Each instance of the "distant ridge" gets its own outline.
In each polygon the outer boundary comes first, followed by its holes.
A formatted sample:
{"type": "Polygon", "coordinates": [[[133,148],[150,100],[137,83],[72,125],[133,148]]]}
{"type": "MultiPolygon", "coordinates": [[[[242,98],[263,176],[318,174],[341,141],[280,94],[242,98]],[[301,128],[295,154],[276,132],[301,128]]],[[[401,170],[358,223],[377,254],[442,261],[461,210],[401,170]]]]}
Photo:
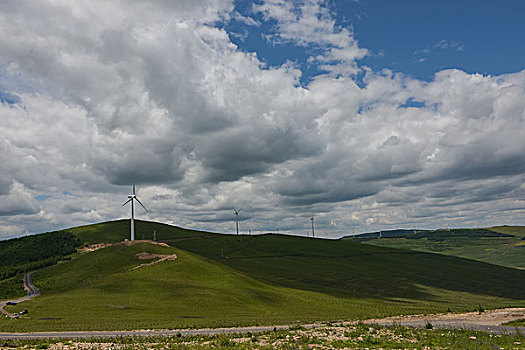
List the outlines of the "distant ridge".
{"type": "Polygon", "coordinates": [[[470,229],[458,228],[453,229],[420,230],[412,229],[400,229],[380,231],[373,232],[353,235],[347,235],[342,237],[343,239],[354,238],[380,238],[378,237],[387,238],[397,238],[418,239],[422,238],[435,239],[439,239],[451,237],[467,237],[471,238],[478,237],[510,237],[514,234],[501,232],[488,228],[474,228],[470,229]]]}
{"type": "Polygon", "coordinates": [[[377,231],[373,232],[361,233],[350,235],[346,235],[342,237],[342,239],[351,238],[375,238],[379,237],[381,232],[381,236],[386,238],[397,237],[405,236],[415,234],[415,232],[422,232],[422,231],[426,232],[428,230],[405,229],[394,229],[392,230],[377,231]]]}

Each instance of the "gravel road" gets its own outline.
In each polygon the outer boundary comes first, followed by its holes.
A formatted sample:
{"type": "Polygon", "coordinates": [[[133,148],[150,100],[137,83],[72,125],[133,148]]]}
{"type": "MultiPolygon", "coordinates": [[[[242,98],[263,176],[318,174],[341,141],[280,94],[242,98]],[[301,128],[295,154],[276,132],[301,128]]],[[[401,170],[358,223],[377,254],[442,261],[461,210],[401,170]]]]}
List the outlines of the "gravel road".
{"type": "MultiPolygon", "coordinates": [[[[382,319],[373,319],[361,321],[365,323],[378,324],[388,326],[399,325],[422,328],[431,323],[434,328],[443,329],[465,329],[489,332],[496,334],[513,334],[519,332],[525,335],[525,327],[517,327],[501,326],[502,323],[525,318],[525,308],[491,310],[481,313],[447,314],[427,315],[415,315],[394,317],[382,319]]],[[[255,333],[276,330],[285,330],[291,327],[286,325],[278,326],[241,327],[231,328],[199,329],[153,330],[121,331],[87,331],[65,332],[19,333],[0,333],[0,339],[16,339],[57,338],[68,339],[97,338],[134,337],[188,335],[212,335],[242,333],[255,333]]],[[[323,327],[322,323],[302,325],[305,328],[323,327]]],[[[344,322],[350,326],[358,321],[344,322]]]]}

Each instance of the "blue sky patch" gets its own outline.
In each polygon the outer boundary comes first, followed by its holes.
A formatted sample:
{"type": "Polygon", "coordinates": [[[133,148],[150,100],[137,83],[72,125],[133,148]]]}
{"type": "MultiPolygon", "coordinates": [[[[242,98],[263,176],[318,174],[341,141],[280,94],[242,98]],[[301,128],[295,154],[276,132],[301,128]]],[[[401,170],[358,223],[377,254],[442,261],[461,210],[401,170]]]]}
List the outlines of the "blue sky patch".
{"type": "Polygon", "coordinates": [[[0,91],[0,103],[5,103],[11,105],[16,104],[21,102],[21,98],[19,96],[6,92],[0,91]]]}
{"type": "Polygon", "coordinates": [[[40,195],[33,197],[38,201],[45,201],[51,197],[53,196],[51,195],[40,195]]]}
{"type": "MultiPolygon", "coordinates": [[[[525,1],[511,0],[501,3],[485,0],[475,2],[448,0],[436,2],[415,0],[395,1],[371,0],[328,0],[325,4],[334,16],[337,27],[350,29],[361,48],[369,49],[369,55],[357,61],[360,66],[368,66],[377,71],[386,68],[426,81],[433,80],[435,73],[442,70],[455,68],[471,73],[475,72],[490,75],[497,75],[522,70],[525,66],[525,27],[522,22],[525,11],[525,1]]],[[[319,48],[313,45],[297,46],[290,44],[271,43],[267,38],[276,32],[276,20],[266,20],[261,13],[253,13],[254,1],[236,0],[235,9],[241,16],[224,24],[224,28],[230,33],[231,40],[243,51],[256,52],[260,60],[271,66],[279,66],[290,60],[304,72],[300,82],[304,85],[321,72],[317,66],[308,63],[308,57],[319,54],[319,48]],[[254,20],[248,22],[244,17],[254,20]]]]}
{"type": "Polygon", "coordinates": [[[404,104],[400,105],[399,104],[399,108],[407,108],[412,107],[417,108],[421,108],[425,106],[425,103],[420,101],[417,101],[412,98],[409,98],[404,104]]]}
{"type": "Polygon", "coordinates": [[[80,197],[80,196],[68,191],[63,191],[62,194],[66,196],[80,197]]]}

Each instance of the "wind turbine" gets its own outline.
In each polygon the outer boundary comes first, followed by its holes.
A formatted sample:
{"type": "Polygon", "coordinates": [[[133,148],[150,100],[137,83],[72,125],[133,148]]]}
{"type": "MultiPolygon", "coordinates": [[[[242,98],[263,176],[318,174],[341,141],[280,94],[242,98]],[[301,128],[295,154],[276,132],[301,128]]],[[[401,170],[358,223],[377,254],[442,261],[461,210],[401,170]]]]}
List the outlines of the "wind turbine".
{"type": "Polygon", "coordinates": [[[314,223],[314,217],[313,215],[310,217],[312,229],[312,237],[315,238],[314,223]]]}
{"type": "Polygon", "coordinates": [[[239,231],[238,214],[240,213],[241,209],[240,207],[237,211],[235,208],[233,210],[235,215],[236,227],[236,234],[239,235],[239,231]]]}
{"type": "Polygon", "coordinates": [[[133,184],[133,194],[128,196],[129,199],[121,206],[123,206],[130,202],[131,202],[131,235],[130,240],[133,241],[135,240],[134,215],[134,200],[135,200],[143,207],[146,212],[148,212],[148,211],[145,206],[141,203],[139,199],[137,198],[135,188],[135,184],[133,184]]]}

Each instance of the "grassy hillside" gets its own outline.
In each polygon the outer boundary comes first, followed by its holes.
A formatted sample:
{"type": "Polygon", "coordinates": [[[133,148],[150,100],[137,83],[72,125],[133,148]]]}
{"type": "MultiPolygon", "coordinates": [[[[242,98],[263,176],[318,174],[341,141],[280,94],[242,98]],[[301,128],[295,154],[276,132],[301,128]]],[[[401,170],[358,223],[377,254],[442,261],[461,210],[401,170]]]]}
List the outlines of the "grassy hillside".
{"type": "Polygon", "coordinates": [[[23,279],[21,275],[16,275],[12,277],[1,281],[0,282],[0,300],[7,300],[22,296],[26,293],[24,290],[23,279]]]}
{"type": "MultiPolygon", "coordinates": [[[[525,299],[525,294],[520,279],[525,277],[525,272],[460,258],[381,247],[374,247],[345,240],[340,241],[318,240],[306,238],[275,235],[266,235],[238,238],[233,236],[206,238],[173,243],[178,247],[215,260],[251,276],[273,284],[315,291],[342,297],[351,296],[375,298],[379,300],[390,300],[398,298],[439,301],[447,295],[453,298],[455,293],[476,294],[487,300],[491,297],[507,298],[513,300],[525,299]]],[[[464,305],[477,302],[478,297],[463,295],[464,305]]]]}
{"type": "Polygon", "coordinates": [[[525,236],[525,226],[495,226],[490,228],[492,231],[505,234],[512,235],[517,237],[524,238],[525,236]]]}
{"type": "Polygon", "coordinates": [[[414,250],[412,251],[430,252],[467,258],[513,268],[525,269],[525,227],[521,226],[500,226],[488,229],[458,230],[452,230],[447,234],[439,234],[439,232],[449,232],[447,231],[440,231],[435,235],[430,231],[414,236],[414,235],[402,237],[392,238],[370,239],[362,242],[372,245],[378,246],[414,250]],[[483,231],[485,232],[479,235],[475,233],[483,231]],[[486,232],[494,232],[492,236],[486,232]],[[465,232],[470,234],[464,235],[465,232]]]}
{"type": "Polygon", "coordinates": [[[77,237],[66,231],[52,232],[43,234],[26,236],[8,240],[0,241],[0,300],[4,300],[25,294],[23,287],[22,278],[24,273],[55,264],[62,260],[70,258],[69,255],[76,252],[76,247],[80,246],[81,242],[77,237]]]}
{"type": "Polygon", "coordinates": [[[0,241],[0,280],[6,279],[15,275],[51,265],[66,256],[75,252],[77,247],[81,245],[80,240],[72,234],[64,231],[65,232],[54,232],[0,241]]]}
{"type": "MultiPolygon", "coordinates": [[[[106,243],[123,241],[130,238],[130,220],[119,220],[90,225],[87,225],[69,229],[67,230],[82,240],[85,244],[105,242],[106,243]]],[[[153,240],[154,230],[158,240],[183,239],[208,235],[208,232],[185,229],[160,223],[135,220],[135,235],[136,239],[144,239],[153,240]]]]}
{"type": "MultiPolygon", "coordinates": [[[[0,318],[0,328],[4,331],[32,331],[47,330],[166,328],[285,323],[326,319],[336,319],[375,316],[394,312],[395,302],[385,302],[380,308],[373,299],[340,298],[324,294],[272,285],[254,279],[218,263],[175,248],[166,248],[142,243],[134,246],[116,245],[83,255],[69,262],[42,269],[34,275],[35,284],[42,290],[42,296],[10,308],[13,312],[26,306],[30,311],[29,318],[16,320],[0,318]],[[144,251],[160,254],[178,254],[177,260],[138,269],[131,269],[143,262],[135,259],[135,254],[144,251]]],[[[406,312],[424,311],[433,308],[430,304],[423,304],[405,307],[406,312]]]]}
{"type": "Polygon", "coordinates": [[[491,229],[481,228],[460,228],[458,229],[447,229],[427,230],[403,229],[380,231],[348,236],[344,236],[343,239],[358,239],[381,238],[396,238],[419,239],[426,238],[432,240],[441,240],[451,238],[475,238],[498,237],[512,236],[513,235],[502,232],[495,231],[491,229]]]}
{"type": "MultiPolygon", "coordinates": [[[[130,220],[119,220],[108,222],[77,227],[65,230],[26,236],[10,240],[0,241],[0,300],[7,300],[25,295],[22,279],[24,273],[42,268],[70,258],[72,254],[76,252],[76,248],[83,244],[106,242],[120,242],[129,237],[130,225],[130,220]]],[[[153,222],[136,221],[136,238],[152,239],[154,230],[158,239],[185,239],[204,236],[209,233],[190,230],[153,222]]]]}
{"type": "MultiPolygon", "coordinates": [[[[163,247],[145,243],[129,246],[119,244],[80,256],[70,261],[39,270],[34,275],[34,283],[42,290],[42,296],[11,308],[12,312],[27,306],[30,319],[9,320],[0,318],[0,329],[8,331],[99,329],[168,328],[287,323],[378,317],[399,314],[473,310],[481,306],[485,308],[512,306],[525,306],[525,271],[455,257],[368,245],[352,240],[326,240],[278,235],[234,236],[192,231],[155,223],[137,222],[137,238],[156,229],[157,239],[168,241],[173,247],[163,247]],[[142,262],[134,254],[144,251],[159,254],[178,254],[177,260],[132,270],[142,262]]],[[[128,236],[128,221],[116,221],[68,230],[86,242],[118,241],[128,236]]]]}

